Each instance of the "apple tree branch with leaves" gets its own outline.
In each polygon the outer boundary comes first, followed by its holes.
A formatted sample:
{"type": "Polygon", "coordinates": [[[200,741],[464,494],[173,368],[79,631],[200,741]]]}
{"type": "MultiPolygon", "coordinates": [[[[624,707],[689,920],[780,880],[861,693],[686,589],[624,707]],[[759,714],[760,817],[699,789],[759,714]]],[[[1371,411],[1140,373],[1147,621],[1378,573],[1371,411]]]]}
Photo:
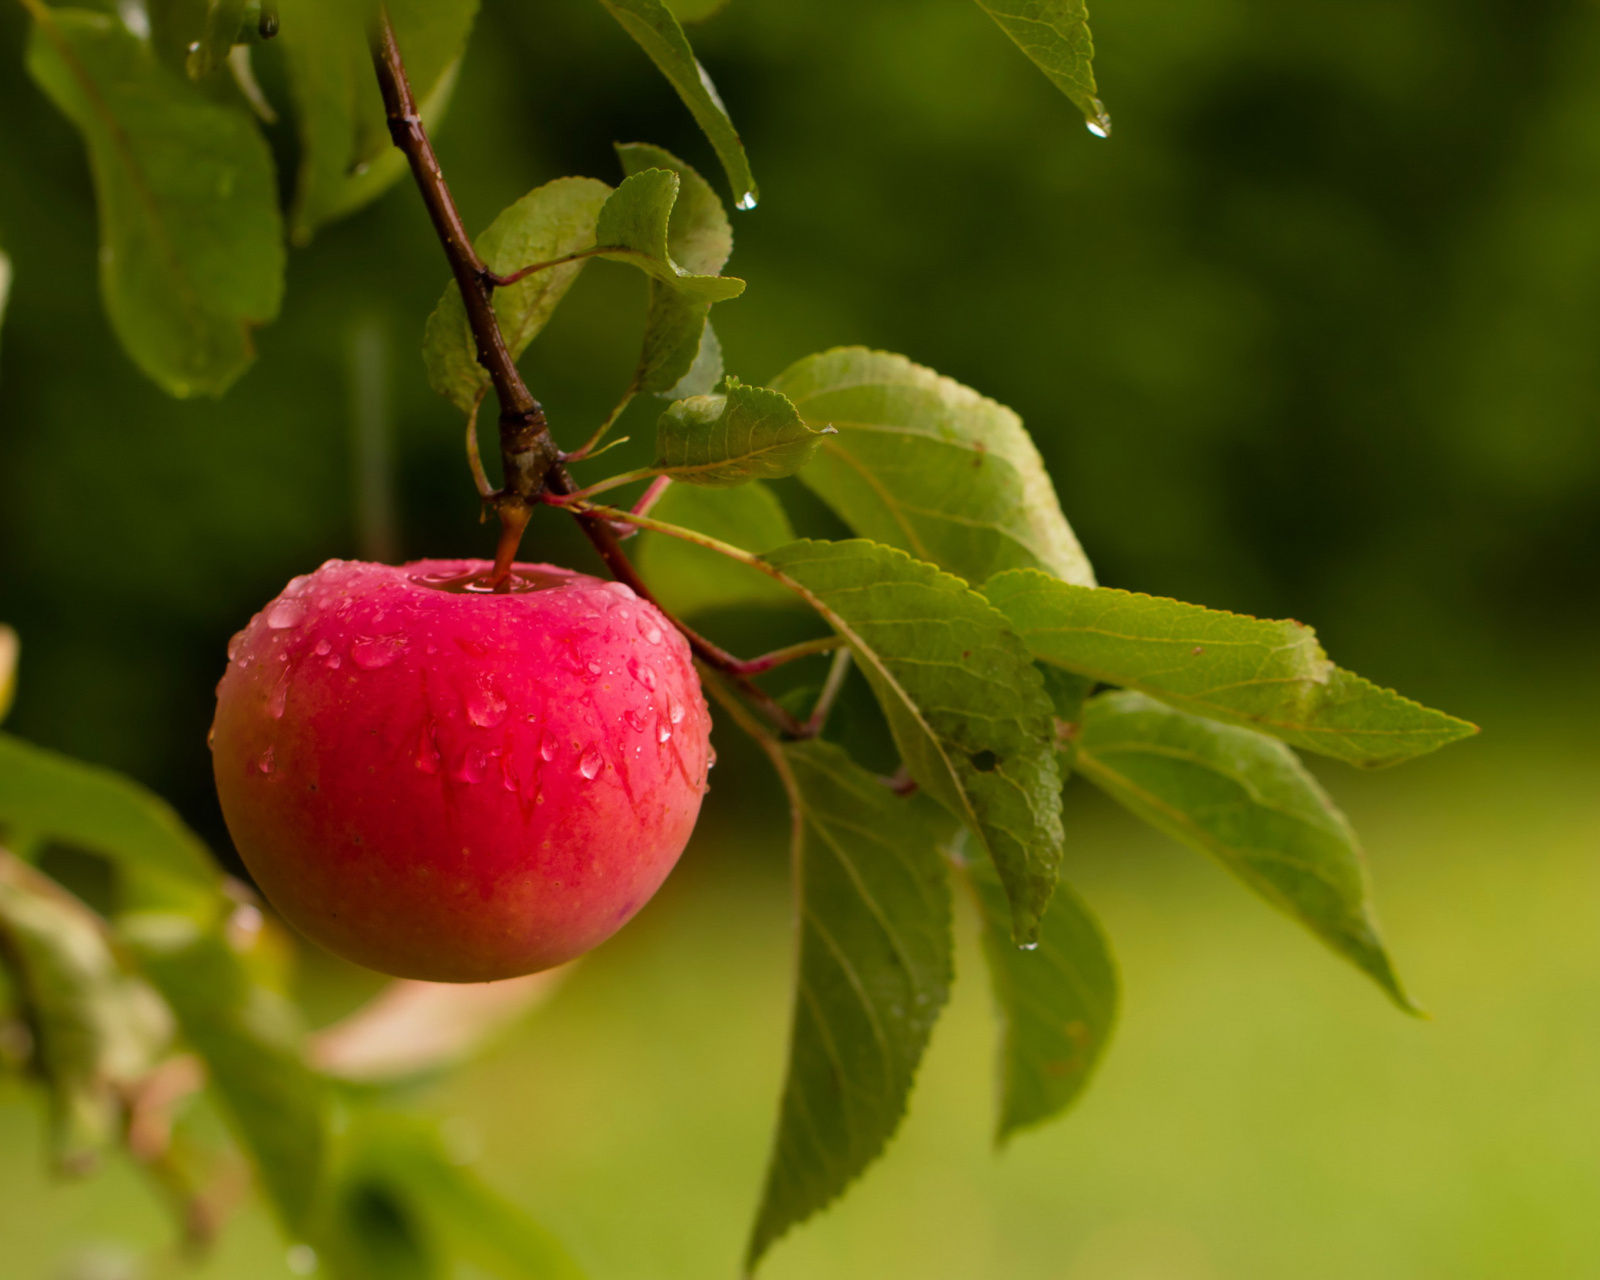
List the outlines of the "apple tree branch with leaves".
{"type": "MultiPolygon", "coordinates": [[[[998,1141],[1060,1115],[1086,1087],[1114,1025],[1119,991],[1108,939],[1063,878],[1062,788],[1077,776],[1152,826],[1206,853],[1414,1011],[1381,937],[1358,838],[1296,751],[1367,768],[1405,762],[1475,731],[1333,664],[1312,629],[1098,585],[1029,434],[1011,410],[902,356],[850,346],[802,357],[762,388],[726,372],[711,312],[746,286],[724,272],[734,244],[724,199],[696,169],[651,142],[618,144],[615,180],[573,175],[537,185],[473,237],[428,138],[448,107],[477,0],[138,0],[77,8],[20,0],[33,22],[27,72],[82,135],[98,199],[104,308],[130,359],[173,396],[222,395],[254,359],[253,332],[278,313],[288,251],[410,175],[438,236],[450,278],[420,340],[429,380],[462,414],[468,482],[499,525],[493,557],[392,566],[335,562],[292,582],[235,641],[220,691],[213,754],[228,827],[266,900],[306,935],[399,981],[350,1021],[308,1038],[286,991],[287,934],[160,800],[121,777],[0,734],[0,954],[15,1011],[4,1046],[49,1098],[56,1166],[81,1173],[110,1145],[123,1144],[172,1202],[183,1241],[203,1248],[254,1178],[301,1262],[341,1278],[442,1275],[458,1259],[510,1278],[580,1275],[560,1243],[450,1159],[436,1124],[405,1103],[405,1085],[454,1066],[641,907],[682,852],[708,786],[710,707],[772,763],[787,797],[798,948],[786,1080],[744,1268],[843,1192],[881,1153],[903,1118],[921,1057],[951,988],[955,895],[966,894],[980,924],[1000,1035],[998,1141]],[[593,258],[633,265],[649,280],[642,349],[612,411],[560,443],[517,363],[593,258]],[[265,39],[282,46],[299,142],[298,172],[280,175],[257,121],[274,113],[254,78],[250,54],[265,39]],[[95,851],[116,869],[115,909],[95,912],[36,865],[50,843],[95,851]],[[576,520],[612,581],[520,559],[556,519],[576,520]],[[848,680],[863,679],[900,764],[878,774],[835,704],[848,680]],[[695,615],[730,606],[772,619],[772,650],[741,658],[693,628],[695,615]],[[611,475],[600,464],[625,409],[659,398],[653,462],[611,475]],[[771,479],[796,476],[855,536],[798,539],[771,479]],[[791,663],[813,677],[782,694],[761,682],[791,663]],[[480,455],[480,421],[493,417],[499,484],[480,455]],[[197,1098],[227,1120],[226,1140],[192,1120],[197,1098]],[[778,644],[797,609],[813,620],[807,639],[778,644]],[[449,1006],[448,1031],[430,1030],[422,1012],[449,1006]]],[[[742,141],[682,27],[719,3],[599,0],[678,92],[720,161],[735,210],[754,209],[759,191],[742,141]]],[[[977,0],[1104,138],[1085,6],[1077,0],[977,0]]],[[[11,697],[19,644],[0,628],[0,714],[11,697]]]]}

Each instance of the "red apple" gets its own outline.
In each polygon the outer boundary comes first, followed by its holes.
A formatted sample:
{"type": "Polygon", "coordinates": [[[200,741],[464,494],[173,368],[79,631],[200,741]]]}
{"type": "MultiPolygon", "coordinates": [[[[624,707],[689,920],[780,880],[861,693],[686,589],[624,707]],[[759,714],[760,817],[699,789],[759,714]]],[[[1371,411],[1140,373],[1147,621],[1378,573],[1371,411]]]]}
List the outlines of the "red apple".
{"type": "Polygon", "coordinates": [[[490,593],[483,561],[424,561],[402,566],[334,561],[294,581],[231,642],[213,729],[214,771],[225,818],[242,858],[269,901],[297,928],[335,953],[392,975],[442,981],[487,981],[538,971],[567,961],[606,940],[648,900],[674,866],[696,822],[710,761],[709,716],[685,640],[656,609],[624,586],[546,565],[517,565],[511,593],[490,593]]]}

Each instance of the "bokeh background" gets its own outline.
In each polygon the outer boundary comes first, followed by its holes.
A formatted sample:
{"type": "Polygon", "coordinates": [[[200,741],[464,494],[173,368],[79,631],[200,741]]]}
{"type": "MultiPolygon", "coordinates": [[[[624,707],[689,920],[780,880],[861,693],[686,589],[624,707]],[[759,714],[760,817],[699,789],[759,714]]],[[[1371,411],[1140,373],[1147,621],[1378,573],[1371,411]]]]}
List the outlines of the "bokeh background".
{"type": "MultiPolygon", "coordinates": [[[[1485,725],[1485,736],[1395,773],[1318,770],[1365,834],[1394,950],[1434,1021],[1412,1023],[1211,867],[1073,789],[1069,873],[1105,919],[1125,972],[1124,1020],[1098,1081],[1073,1116],[990,1150],[992,1029],[971,946],[902,1136],[846,1202],[777,1249],[771,1278],[1226,1280],[1600,1276],[1600,751],[1590,730],[1600,696],[1600,11],[1577,0],[1105,0],[1093,8],[1101,88],[1117,127],[1102,143],[976,7],[961,0],[733,0],[694,37],[751,150],[764,198],[735,222],[734,272],[751,287],[716,313],[731,371],[759,383],[801,355],[846,342],[901,351],[1017,408],[1035,435],[1104,583],[1314,623],[1339,662],[1485,725]]],[[[96,296],[94,206],[79,142],[21,72],[22,11],[0,6],[0,231],[17,273],[0,344],[0,616],[23,633],[22,680],[9,731],[132,774],[170,797],[226,860],[232,856],[211,792],[205,732],[226,638],[292,574],[363,549],[362,494],[384,486],[371,424],[392,437],[398,546],[405,557],[487,551],[451,408],[428,389],[416,348],[447,272],[413,191],[403,187],[293,255],[285,314],[259,336],[260,360],[224,401],[172,402],[140,378],[112,340],[96,296]]],[[[778,795],[736,739],[723,732],[712,806],[678,876],[637,922],[580,968],[549,1006],[436,1096],[484,1174],[564,1237],[598,1280],[731,1276],[757,1192],[781,1073],[790,946],[778,795]]],[[[612,140],[653,140],[716,173],[707,149],[671,91],[596,4],[486,0],[438,151],[473,228],[535,184],[571,172],[617,180],[612,140]]],[[[28,1280],[124,1280],[165,1236],[159,1206],[128,1168],[67,1188],[44,1179],[37,1107],[16,1086],[0,1084],[0,1269],[28,1280]]],[[[596,262],[523,364],[567,444],[585,437],[627,378],[643,313],[638,273],[596,262]]],[[[200,1274],[241,1280],[288,1275],[281,1242],[251,1209],[200,1274]]],[[[301,984],[313,1020],[332,1018],[373,990],[372,979],[307,952],[301,984]]],[[[554,516],[531,534],[539,555],[585,566],[588,552],[554,516]]],[[[256,64],[269,98],[288,101],[270,46],[256,64]]],[[[822,518],[788,485],[802,528],[822,518]]],[[[642,449],[651,410],[624,418],[642,449]]]]}

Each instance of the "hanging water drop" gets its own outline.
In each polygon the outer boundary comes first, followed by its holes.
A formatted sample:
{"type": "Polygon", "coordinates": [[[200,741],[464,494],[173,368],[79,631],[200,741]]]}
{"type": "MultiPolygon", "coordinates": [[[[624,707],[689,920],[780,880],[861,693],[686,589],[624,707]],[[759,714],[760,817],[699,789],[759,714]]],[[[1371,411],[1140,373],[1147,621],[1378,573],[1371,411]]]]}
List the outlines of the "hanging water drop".
{"type": "Polygon", "coordinates": [[[280,599],[267,611],[266,620],[268,627],[274,630],[284,630],[297,626],[304,620],[307,610],[303,603],[294,599],[280,599]]]}
{"type": "Polygon", "coordinates": [[[273,773],[275,768],[275,752],[273,747],[269,746],[257,760],[255,766],[258,772],[264,775],[269,775],[273,773]]]}
{"type": "Polygon", "coordinates": [[[579,762],[579,771],[582,777],[587,780],[592,780],[599,774],[603,762],[599,750],[592,744],[584,750],[579,762]]]}
{"type": "Polygon", "coordinates": [[[671,725],[680,725],[685,717],[685,708],[678,698],[668,689],[667,698],[671,725]]]}
{"type": "Polygon", "coordinates": [[[747,191],[739,197],[736,203],[736,207],[742,211],[750,211],[757,207],[757,197],[754,191],[747,191]]]}

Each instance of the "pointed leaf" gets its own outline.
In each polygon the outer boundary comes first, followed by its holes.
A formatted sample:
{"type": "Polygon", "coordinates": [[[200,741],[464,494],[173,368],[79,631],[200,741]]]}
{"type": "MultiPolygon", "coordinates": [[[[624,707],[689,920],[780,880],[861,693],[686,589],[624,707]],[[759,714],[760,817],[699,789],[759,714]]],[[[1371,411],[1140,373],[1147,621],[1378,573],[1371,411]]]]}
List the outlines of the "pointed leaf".
{"type": "Polygon", "coordinates": [[[1093,69],[1093,48],[1085,0],[977,0],[978,6],[988,13],[1019,47],[1084,114],[1091,132],[1101,137],[1108,136],[1112,124],[1103,103],[1099,99],[1093,69]]]}
{"type": "Polygon", "coordinates": [[[37,1067],[51,1093],[53,1140],[59,1166],[66,1172],[87,1172],[100,1152],[119,1136],[121,1110],[117,1088],[130,1084],[150,1069],[170,1038],[173,1020],[156,993],[121,965],[104,922],[75,897],[4,849],[0,849],[0,964],[9,970],[35,1043],[37,1067]]]}
{"type": "MultiPolygon", "coordinates": [[[[710,302],[692,296],[654,277],[650,284],[650,300],[640,364],[634,379],[639,390],[658,393],[674,390],[677,398],[710,392],[722,375],[720,349],[708,325],[710,302]],[[675,391],[698,361],[708,366],[715,360],[716,370],[700,369],[698,387],[675,391]]],[[[667,239],[669,256],[687,272],[708,276],[718,276],[732,252],[732,231],[719,197],[695,169],[663,149],[646,143],[618,144],[616,148],[625,173],[632,175],[652,168],[676,173],[680,181],[678,197],[670,213],[667,239]]]]}
{"type": "Polygon", "coordinates": [[[1014,571],[991,578],[983,590],[1039,660],[1104,683],[1140,690],[1183,710],[1267,732],[1291,744],[1361,766],[1389,765],[1426,753],[1476,732],[1475,726],[1423,706],[1332,665],[1312,629],[1299,622],[1263,620],[1166,599],[1106,588],[1086,589],[1031,571],[1014,571]]]}
{"type": "Polygon", "coordinates": [[[900,356],[854,347],[836,349],[803,359],[780,374],[773,383],[812,425],[831,424],[839,430],[800,477],[858,534],[902,549],[978,585],[999,569],[1038,567],[1072,582],[1093,586],[1093,572],[1060,508],[1050,477],[1019,418],[1009,409],[900,356]]]}
{"type": "Polygon", "coordinates": [[[742,143],[708,74],[696,59],[679,22],[660,0],[599,0],[602,5],[635,40],[673,86],[716,151],[741,209],[754,208],[759,195],[742,143]]]}
{"type": "Polygon", "coordinates": [[[141,370],[174,396],[223,393],[254,359],[252,329],[276,316],[282,293],[284,254],[272,158],[252,119],[244,110],[220,104],[157,61],[148,42],[138,39],[114,16],[72,9],[40,10],[27,56],[30,74],[82,134],[88,149],[100,220],[100,274],[105,307],[121,343],[141,370]]]}
{"type": "Polygon", "coordinates": [[[1091,913],[1066,883],[1059,883],[1044,915],[1037,949],[1019,949],[1011,939],[1010,910],[1003,890],[986,861],[978,859],[965,865],[979,908],[983,945],[1001,1032],[1000,1099],[996,1141],[1003,1142],[1018,1131],[1053,1118],[1069,1107],[1084,1090],[1109,1041],[1118,1003],[1118,978],[1106,939],[1091,913]]]}
{"type": "MultiPolygon", "coordinates": [[[[752,606],[784,607],[796,604],[794,595],[762,573],[705,548],[668,536],[647,532],[641,535],[637,564],[659,600],[676,616],[685,617],[711,610],[752,606]]],[[[655,518],[700,532],[758,554],[793,540],[794,534],[782,505],[768,487],[757,481],[731,488],[672,485],[651,510],[655,518]]]]}
{"type": "MultiPolygon", "coordinates": [[[[392,146],[367,44],[365,7],[356,0],[281,0],[280,29],[276,42],[283,47],[298,124],[302,154],[291,221],[295,243],[307,243],[318,228],[363,206],[380,195],[407,171],[406,158],[392,146]]],[[[449,103],[459,63],[478,8],[477,0],[390,0],[388,7],[423,121],[431,129],[436,128],[449,103]]]]}
{"type": "Polygon", "coordinates": [[[861,540],[834,543],[802,540],[767,553],[762,559],[782,573],[849,644],[883,711],[907,769],[923,790],[966,824],[993,860],[1012,904],[1014,933],[1020,942],[1034,938],[1055,882],[1061,855],[1060,775],[1054,753],[1053,711],[1038,671],[1001,616],[959,579],[888,547],[861,540]]]}
{"type": "MultiPolygon", "coordinates": [[[[560,259],[593,246],[596,221],[612,190],[605,184],[589,178],[561,178],[540,186],[505,209],[475,241],[477,252],[490,269],[506,276],[525,266],[560,259]]],[[[452,280],[428,320],[424,338],[424,356],[432,387],[468,413],[482,391],[489,386],[489,376],[477,359],[476,346],[457,285],[452,280]]],[[[583,268],[584,259],[538,271],[516,283],[496,290],[492,302],[511,356],[519,357],[546,323],[583,268]]]]}
{"type": "Polygon", "coordinates": [[[1295,919],[1373,978],[1402,1009],[1415,1011],[1400,984],[1379,935],[1364,858],[1349,823],[1288,747],[1262,734],[1188,715],[1132,691],[1101,694],[1087,704],[1075,760],[1078,771],[1138,816],[1181,841],[1212,855],[1255,892],[1295,919]]]}
{"type": "MultiPolygon", "coordinates": [[[[679,173],[668,169],[647,169],[630,175],[610,196],[601,210],[595,232],[595,245],[602,247],[602,256],[629,262],[692,300],[712,303],[738,296],[744,289],[744,282],[736,278],[694,272],[676,262],[671,251],[670,227],[680,188],[679,173]]],[[[697,256],[705,247],[696,241],[697,256]]]]}
{"type": "Polygon", "coordinates": [[[655,470],[685,484],[714,487],[728,487],[792,474],[813,457],[826,432],[811,429],[782,394],[759,387],[748,387],[729,377],[724,394],[693,397],[671,404],[658,421],[655,470]]]}
{"type": "Polygon", "coordinates": [[[775,1148],[747,1256],[751,1267],[780,1235],[830,1202],[883,1150],[905,1113],[912,1082],[935,1021],[946,1001],[952,973],[951,908],[946,870],[937,849],[938,829],[916,803],[897,797],[834,745],[813,741],[781,749],[794,814],[800,942],[799,972],[789,1063],[775,1148]]]}

